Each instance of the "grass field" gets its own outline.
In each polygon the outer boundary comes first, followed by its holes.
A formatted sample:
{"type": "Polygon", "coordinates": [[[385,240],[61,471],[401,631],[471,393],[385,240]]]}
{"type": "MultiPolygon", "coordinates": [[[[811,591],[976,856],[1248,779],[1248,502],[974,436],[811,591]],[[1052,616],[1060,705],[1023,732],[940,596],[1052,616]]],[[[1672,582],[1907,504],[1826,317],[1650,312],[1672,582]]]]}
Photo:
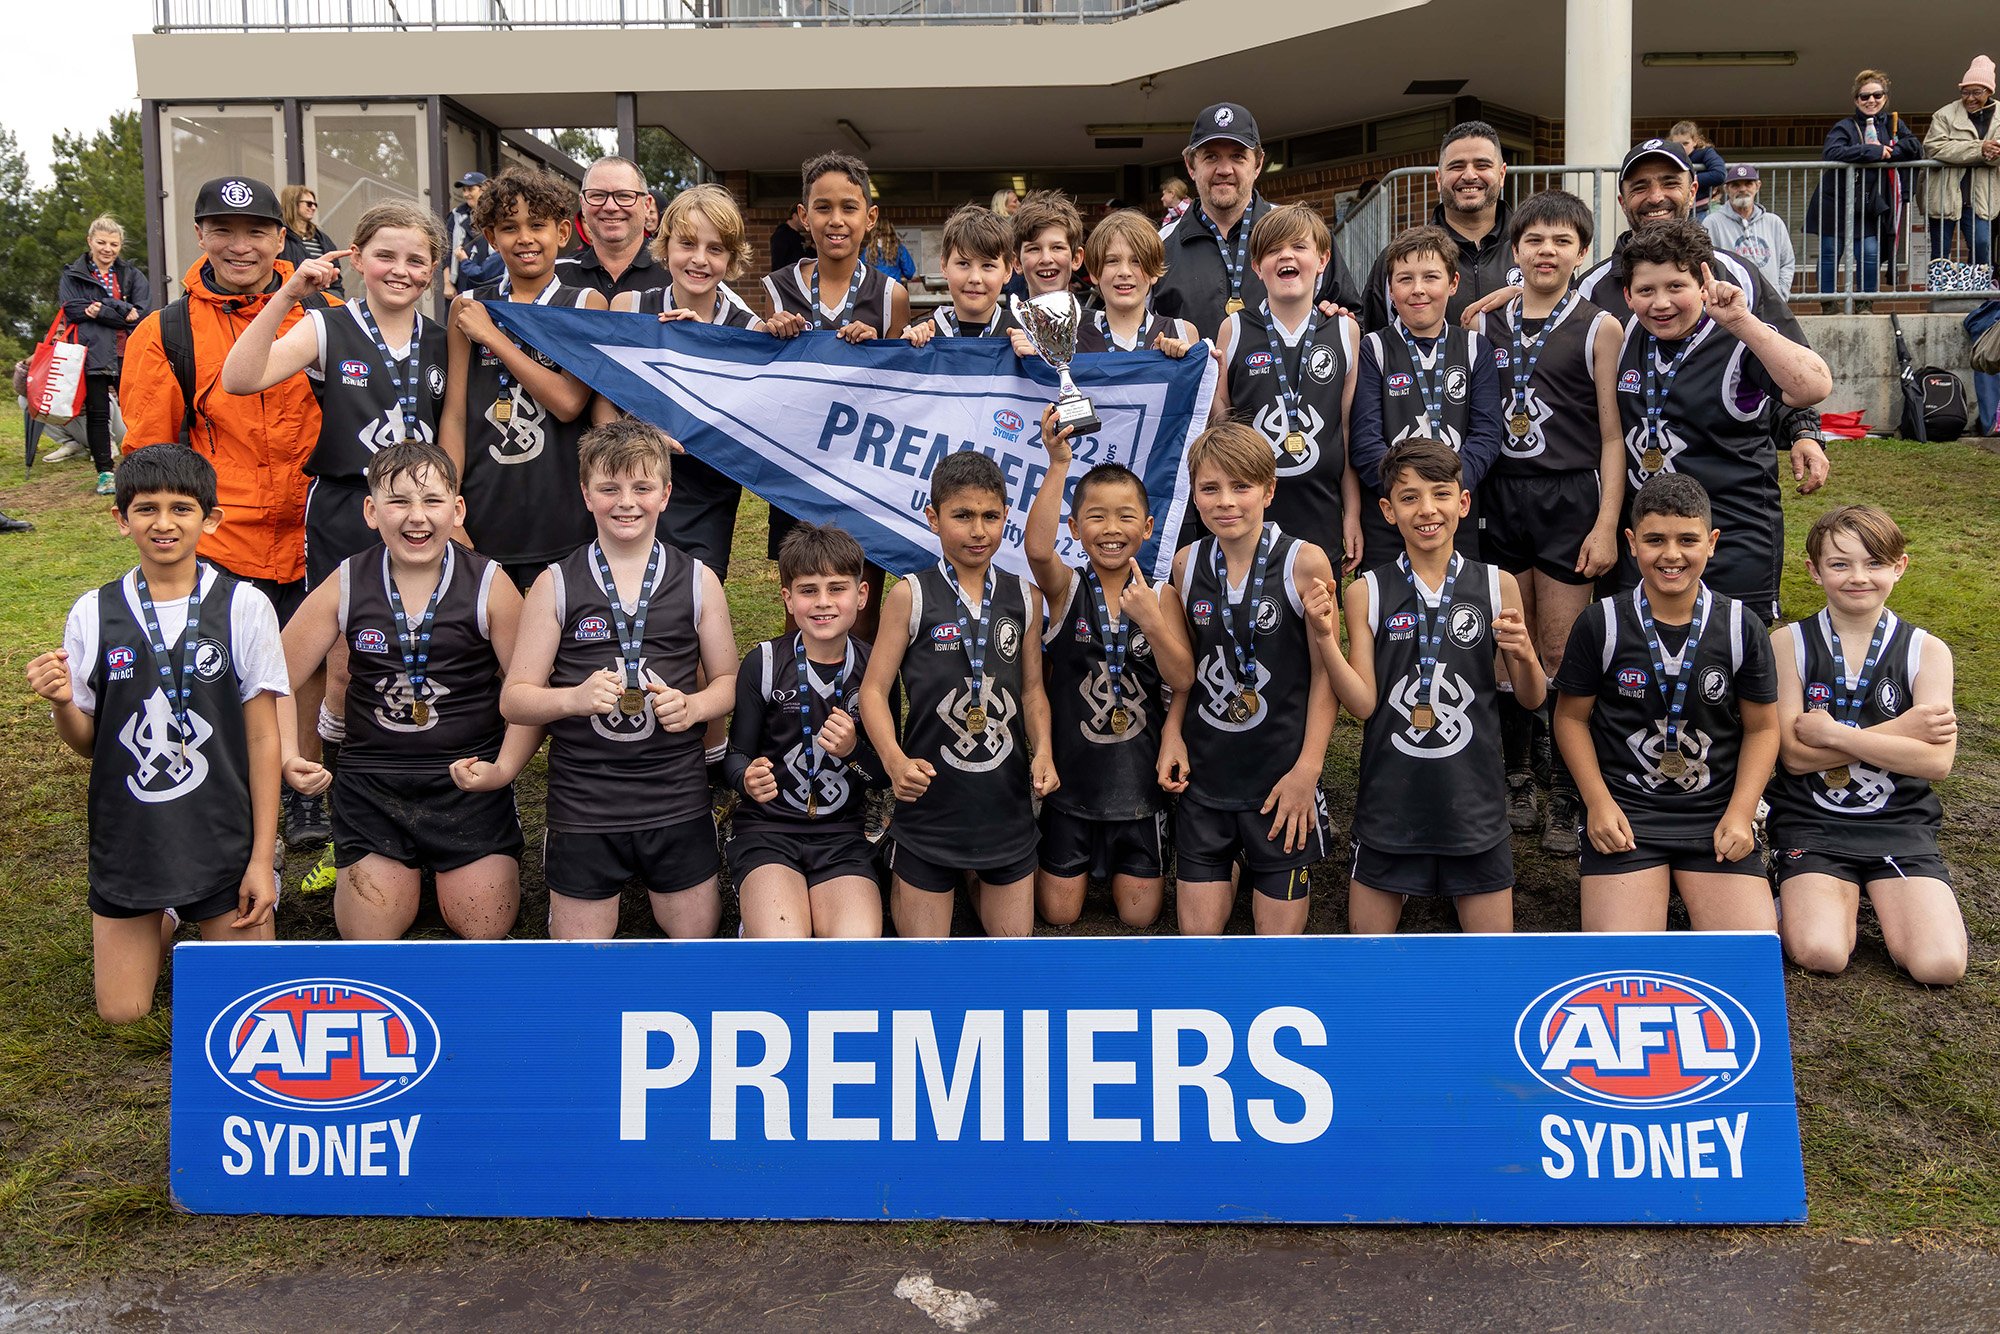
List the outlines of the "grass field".
{"type": "MultiPolygon", "coordinates": [[[[368,1269],[394,1264],[457,1265],[483,1259],[655,1254],[720,1226],[549,1221],[228,1219],[180,1216],[166,1190],[169,1020],[165,1004],[148,1022],[113,1030],[94,1018],[85,891],[85,765],[60,745],[22,676],[28,658],[59,642],[63,616],[76,595],[128,567],[132,553],[78,464],[40,467],[23,483],[18,424],[0,425],[0,505],[39,528],[0,542],[0,899],[0,1272],[55,1281],[200,1270],[208,1279],[321,1265],[368,1269]]],[[[1962,446],[1873,442],[1837,447],[1833,482],[1820,496],[1787,498],[1793,546],[1824,507],[1863,498],[1887,505],[1913,535],[1913,570],[1896,596],[1899,612],[1943,637],[1956,651],[1962,736],[1957,773],[1940,786],[1947,811],[1945,843],[1972,936],[1972,972],[1959,988],[1930,992],[1896,974],[1867,915],[1854,965],[1838,980],[1787,972],[1813,1231],[1820,1234],[1993,1244],[2000,1235],[2000,839],[1990,819],[2000,804],[2000,649],[1992,609],[1999,599],[2000,459],[1962,446]]],[[[775,572],[763,559],[764,511],[754,500],[745,504],[729,592],[739,639],[746,645],[777,630],[775,572]]],[[[1517,923],[1525,930],[1576,930],[1574,863],[1557,863],[1518,843],[1517,923]]],[[[540,936],[547,901],[539,883],[540,762],[523,780],[520,805],[530,825],[520,935],[540,936]]],[[[291,897],[280,911],[281,938],[333,937],[330,897],[291,897]]],[[[1359,732],[1343,719],[1326,773],[1338,819],[1349,809],[1359,732]]],[[[1344,876],[1323,866],[1310,929],[1335,932],[1344,923],[1344,876]]],[[[1818,606],[1800,560],[1786,581],[1786,606],[1796,614],[1818,606]]],[[[1407,929],[1450,930],[1445,915],[1415,905],[1407,929]]],[[[1075,931],[1105,931],[1116,918],[1096,899],[1075,931]]],[[[624,930],[651,934],[642,904],[631,904],[624,930]]],[[[948,1238],[952,1225],[910,1226],[911,1237],[948,1238]]],[[[1160,1229],[1116,1229],[1137,1246],[1160,1229]]],[[[767,1238],[783,1225],[728,1225],[767,1238]]],[[[419,934],[443,934],[434,912],[420,921],[419,934]]],[[[786,1227],[803,1242],[822,1229],[786,1227]]],[[[289,886],[307,865],[294,857],[289,886]]]]}

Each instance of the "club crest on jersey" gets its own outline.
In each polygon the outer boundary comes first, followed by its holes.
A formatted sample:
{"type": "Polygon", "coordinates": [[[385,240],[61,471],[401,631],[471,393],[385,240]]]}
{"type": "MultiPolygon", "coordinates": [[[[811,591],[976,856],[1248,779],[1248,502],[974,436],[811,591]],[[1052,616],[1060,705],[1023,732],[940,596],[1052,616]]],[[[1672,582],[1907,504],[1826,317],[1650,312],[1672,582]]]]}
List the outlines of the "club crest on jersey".
{"type": "Polygon", "coordinates": [[[1619,392],[1637,394],[1641,392],[1641,377],[1638,369],[1627,369],[1621,374],[1618,384],[1619,392]]]}
{"type": "Polygon", "coordinates": [[[1445,374],[1444,391],[1447,400],[1455,403],[1464,401],[1469,387],[1469,375],[1463,367],[1450,367],[1445,374]]]}
{"type": "Polygon", "coordinates": [[[1616,681],[1620,695],[1632,698],[1644,697],[1650,678],[1646,669],[1635,667],[1622,668],[1617,674],[1616,681]]]}
{"type": "Polygon", "coordinates": [[[193,667],[196,678],[205,683],[212,683],[220,679],[229,669],[230,657],[228,650],[217,640],[204,638],[197,643],[193,667]]]}
{"type": "Polygon", "coordinates": [[[1392,373],[1386,379],[1387,390],[1390,395],[1397,396],[1405,396],[1413,389],[1414,379],[1409,373],[1392,373]]]}
{"type": "Polygon", "coordinates": [[[344,385],[359,387],[366,387],[369,377],[370,367],[368,363],[361,360],[350,359],[341,361],[339,371],[344,385]]]}
{"type": "Polygon", "coordinates": [[[1128,639],[1127,651],[1130,656],[1143,659],[1152,657],[1152,651],[1150,643],[1142,631],[1134,629],[1128,639]]]}
{"type": "Polygon", "coordinates": [[[136,660],[135,650],[125,646],[110,648],[105,655],[105,663],[109,680],[117,681],[128,680],[132,678],[136,660]]]}
{"type": "Polygon", "coordinates": [[[1261,350],[1248,353],[1244,359],[1244,365],[1247,371],[1252,374],[1262,374],[1269,373],[1273,364],[1273,358],[1268,351],[1261,350]]]}
{"type": "Polygon", "coordinates": [[[353,638],[353,648],[356,652],[385,655],[389,652],[388,638],[381,630],[373,628],[365,628],[358,631],[353,638]]]}
{"type": "Polygon", "coordinates": [[[1413,612],[1399,612],[1390,616],[1385,625],[1388,637],[1392,641],[1405,641],[1413,638],[1417,619],[1413,612]]]}
{"type": "Polygon", "coordinates": [[[1568,981],[1540,995],[1524,1009],[1516,1025],[1516,1050],[1526,1068],[1548,1088],[1581,1101],[1609,1107],[1665,1108],[1701,1101],[1734,1086],[1755,1065],[1761,1035],[1749,1010],[1727,992],[1673,973],[1600,973],[1568,981]]]}
{"type": "Polygon", "coordinates": [[[1260,634],[1270,634],[1278,628],[1281,613],[1277,601],[1269,596],[1260,599],[1257,605],[1254,621],[1256,632],[1260,634]]]}
{"type": "Polygon", "coordinates": [[[1718,666],[1710,666],[1703,670],[1699,678],[1699,689],[1702,699],[1711,704],[1720,704],[1728,694],[1729,682],[1726,672],[1718,666]]]}
{"type": "Polygon", "coordinates": [[[1010,662],[1015,660],[1021,648],[1022,628],[1021,623],[1010,617],[1003,617],[997,621],[994,627],[994,645],[1002,659],[1010,662]]]}
{"type": "Polygon", "coordinates": [[[321,1111],[354,1109],[385,1101],[415,1088],[433,1068],[441,1051],[439,1029],[427,1011],[409,997],[380,986],[338,979],[315,979],[288,982],[249,993],[224,1008],[211,1023],[205,1043],[209,1066],[226,1085],[248,1097],[273,1106],[321,1111]]]}
{"type": "Polygon", "coordinates": [[[1194,623],[1200,625],[1207,625],[1213,617],[1214,605],[1209,599],[1201,598],[1193,601],[1189,608],[1189,614],[1194,623]]]}
{"type": "Polygon", "coordinates": [[[1884,679],[1878,685],[1875,692],[1876,702],[1879,710],[1885,715],[1891,717],[1899,716],[1906,704],[1901,687],[1893,680],[1884,679]]]}
{"type": "Polygon", "coordinates": [[[445,370],[441,365],[433,364],[428,369],[427,382],[433,397],[441,397],[445,389],[445,370]]]}
{"type": "Polygon", "coordinates": [[[1479,641],[1486,631],[1486,618],[1478,607],[1467,604],[1457,604],[1452,611],[1448,632],[1452,641],[1461,647],[1470,647],[1479,641]]]}
{"type": "Polygon", "coordinates": [[[1017,441],[1026,424],[1022,415],[1010,409],[998,409],[993,414],[993,435],[1010,443],[1017,441]]]}
{"type": "Polygon", "coordinates": [[[1806,689],[1806,697],[1808,705],[1823,707],[1830,706],[1833,696],[1831,688],[1823,683],[1815,682],[1809,684],[1806,689]]]}
{"type": "Polygon", "coordinates": [[[611,632],[606,617],[591,615],[583,618],[579,621],[572,637],[577,642],[593,642],[609,640],[611,632]]]}
{"type": "Polygon", "coordinates": [[[1333,348],[1322,345],[1315,345],[1312,350],[1307,365],[1307,375],[1314,383],[1325,384],[1331,381],[1337,368],[1337,358],[1333,348]]]}

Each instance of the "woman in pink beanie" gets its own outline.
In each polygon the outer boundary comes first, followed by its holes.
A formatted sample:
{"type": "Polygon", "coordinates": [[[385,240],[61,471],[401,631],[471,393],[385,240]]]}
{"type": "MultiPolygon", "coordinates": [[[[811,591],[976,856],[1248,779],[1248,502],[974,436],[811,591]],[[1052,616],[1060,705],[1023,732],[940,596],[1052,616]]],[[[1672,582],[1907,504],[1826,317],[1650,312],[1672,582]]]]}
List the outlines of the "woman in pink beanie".
{"type": "Polygon", "coordinates": [[[1963,225],[1971,264],[1991,264],[1991,220],[2000,213],[2000,139],[1995,138],[1995,63],[1984,54],[1976,56],[1959,82],[1959,98],[1936,111],[1924,141],[1925,155],[1951,165],[1931,170],[1925,203],[1933,258],[1951,258],[1956,230],[1963,225]]]}

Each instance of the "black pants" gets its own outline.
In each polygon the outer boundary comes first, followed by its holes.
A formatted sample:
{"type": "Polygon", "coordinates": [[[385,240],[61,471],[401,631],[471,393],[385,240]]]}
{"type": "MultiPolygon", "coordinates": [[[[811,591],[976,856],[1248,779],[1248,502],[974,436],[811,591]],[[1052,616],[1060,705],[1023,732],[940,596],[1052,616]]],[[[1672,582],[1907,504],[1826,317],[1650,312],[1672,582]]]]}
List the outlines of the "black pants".
{"type": "Polygon", "coordinates": [[[113,459],[111,435],[111,398],[119,379],[117,372],[90,372],[85,375],[85,421],[87,443],[98,473],[113,472],[113,459]]]}

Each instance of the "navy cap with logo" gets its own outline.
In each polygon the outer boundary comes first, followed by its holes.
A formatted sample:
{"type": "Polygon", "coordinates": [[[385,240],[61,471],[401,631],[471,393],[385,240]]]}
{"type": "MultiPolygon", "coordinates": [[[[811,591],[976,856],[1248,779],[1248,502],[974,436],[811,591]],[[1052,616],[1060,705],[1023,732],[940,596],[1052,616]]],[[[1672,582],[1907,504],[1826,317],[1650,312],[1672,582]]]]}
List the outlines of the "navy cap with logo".
{"type": "Polygon", "coordinates": [[[1253,116],[1244,106],[1231,103],[1220,103],[1205,108],[1195,121],[1186,150],[1192,152],[1205,143],[1218,138],[1231,140],[1253,150],[1259,149],[1261,144],[1258,128],[1253,116]]]}
{"type": "Polygon", "coordinates": [[[277,193],[266,182],[246,177],[224,177],[211,180],[202,185],[197,194],[194,213],[196,220],[222,216],[245,216],[265,219],[281,223],[285,221],[277,193]]]}
{"type": "Polygon", "coordinates": [[[1755,182],[1760,180],[1758,170],[1754,165],[1740,163],[1730,165],[1727,169],[1725,179],[1729,182],[1755,182]]]}
{"type": "Polygon", "coordinates": [[[475,170],[466,172],[455,184],[459,187],[483,186],[488,180],[487,175],[475,170]]]}
{"type": "Polygon", "coordinates": [[[1650,157],[1660,157],[1670,162],[1683,173],[1693,174],[1692,163],[1680,145],[1671,139],[1652,138],[1635,145],[1624,158],[1619,174],[1621,180],[1630,173],[1639,162],[1650,157]]]}

